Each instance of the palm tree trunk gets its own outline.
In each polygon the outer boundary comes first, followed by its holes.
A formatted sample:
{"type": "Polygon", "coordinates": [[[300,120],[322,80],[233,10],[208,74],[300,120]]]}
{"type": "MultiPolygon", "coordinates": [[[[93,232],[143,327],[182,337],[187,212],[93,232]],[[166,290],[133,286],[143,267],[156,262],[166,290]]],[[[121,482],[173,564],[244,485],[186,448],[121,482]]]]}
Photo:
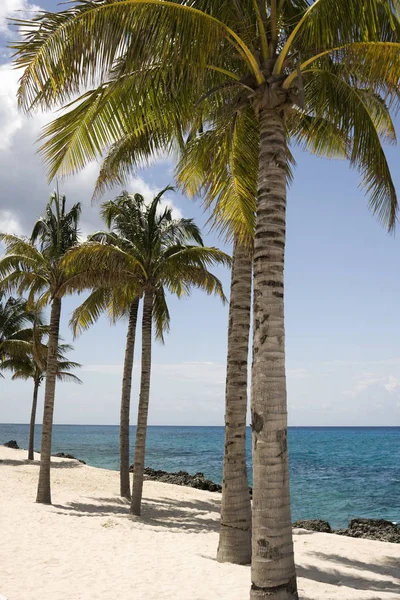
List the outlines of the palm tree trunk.
{"type": "Polygon", "coordinates": [[[151,368],[152,332],[152,323],[153,295],[151,291],[146,291],[143,304],[142,335],[141,385],[140,390],[134,459],[134,468],[131,507],[130,512],[135,515],[140,516],[141,512],[141,502],[142,496],[146,438],[149,400],[151,368]]]}
{"type": "Polygon", "coordinates": [[[48,345],[46,380],[42,429],[41,452],[41,457],[37,496],[36,502],[47,504],[51,504],[50,473],[52,436],[54,405],[55,392],[58,364],[58,348],[59,332],[61,309],[61,298],[54,298],[52,304],[51,310],[50,327],[48,345]]]}
{"type": "Polygon", "coordinates": [[[286,136],[283,118],[278,111],[261,108],[260,113],[260,158],[254,258],[253,349],[252,390],[253,492],[251,599],[298,600],[293,548],[290,507],[287,432],[287,412],[285,366],[284,299],[284,261],[286,218],[286,136]]]}
{"type": "Polygon", "coordinates": [[[38,393],[39,388],[40,384],[40,379],[36,378],[34,380],[34,386],[32,406],[31,412],[30,427],[29,435],[28,454],[28,460],[34,460],[34,440],[35,426],[37,405],[38,393]]]}
{"type": "Polygon", "coordinates": [[[123,376],[121,400],[120,421],[120,495],[130,500],[129,454],[129,435],[130,407],[132,376],[134,357],[134,351],[136,328],[139,300],[137,297],[131,305],[130,309],[126,345],[123,376]]]}
{"type": "Polygon", "coordinates": [[[225,433],[223,478],[221,512],[221,525],[217,558],[218,562],[230,562],[238,564],[249,564],[251,559],[251,508],[246,463],[246,426],[247,404],[247,379],[251,299],[252,257],[248,250],[236,239],[234,245],[229,312],[228,347],[225,403],[225,433]]]}

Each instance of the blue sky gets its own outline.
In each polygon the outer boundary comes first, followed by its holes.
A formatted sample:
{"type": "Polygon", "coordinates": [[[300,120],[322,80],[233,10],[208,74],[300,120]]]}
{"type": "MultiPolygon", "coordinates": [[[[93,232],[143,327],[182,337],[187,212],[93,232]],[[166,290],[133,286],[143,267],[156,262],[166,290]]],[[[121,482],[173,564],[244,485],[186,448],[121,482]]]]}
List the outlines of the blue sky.
{"type": "MultiPolygon", "coordinates": [[[[399,262],[399,240],[387,234],[368,211],[368,202],[360,188],[358,176],[345,162],[318,159],[296,150],[295,182],[289,190],[286,268],[286,323],[289,419],[290,425],[400,425],[400,328],[397,302],[400,297],[399,262]]],[[[216,299],[194,292],[191,298],[180,301],[170,299],[171,329],[164,347],[155,344],[149,422],[153,424],[223,425],[227,318],[227,309],[216,299]]],[[[48,186],[34,143],[42,125],[50,118],[47,114],[28,119],[17,113],[15,98],[17,74],[11,70],[6,45],[12,37],[5,19],[31,7],[26,0],[2,0],[0,11],[0,172],[0,229],[29,234],[33,222],[42,212],[53,186],[48,186]]],[[[55,421],[59,423],[117,423],[126,323],[111,328],[103,318],[96,326],[76,340],[73,358],[84,365],[79,374],[84,381],[83,387],[60,383],[57,392],[55,421]]],[[[91,207],[90,198],[99,165],[93,165],[61,187],[70,203],[80,201],[84,204],[82,228],[85,233],[101,227],[97,205],[91,207]]],[[[8,381],[1,381],[0,422],[28,422],[31,390],[29,384],[8,381]]],[[[126,186],[129,191],[140,191],[149,196],[173,180],[173,162],[164,161],[140,174],[126,186]]],[[[207,219],[200,205],[177,194],[169,194],[170,201],[185,217],[193,217],[203,227],[207,219]]],[[[62,334],[66,341],[72,341],[67,319],[80,300],[76,296],[64,302],[62,334]]],[[[386,152],[399,190],[399,149],[391,146],[386,152]]],[[[139,346],[138,345],[132,397],[132,422],[136,419],[139,346]]],[[[207,244],[223,246],[222,241],[210,234],[205,236],[207,244]]],[[[229,273],[221,269],[218,273],[229,292],[229,273]]],[[[41,8],[56,9],[54,0],[41,0],[41,8]]]]}

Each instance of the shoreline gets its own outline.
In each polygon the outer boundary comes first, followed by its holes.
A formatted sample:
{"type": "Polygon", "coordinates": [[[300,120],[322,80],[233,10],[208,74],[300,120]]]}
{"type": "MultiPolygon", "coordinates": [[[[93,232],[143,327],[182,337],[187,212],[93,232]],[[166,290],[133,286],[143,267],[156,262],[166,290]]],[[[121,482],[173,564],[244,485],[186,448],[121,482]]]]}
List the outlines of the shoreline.
{"type": "MultiPolygon", "coordinates": [[[[367,539],[392,543],[400,543],[400,526],[395,522],[380,518],[357,517],[349,519],[347,527],[333,528],[327,520],[316,518],[298,519],[292,523],[292,527],[316,532],[333,534],[362,539],[367,539]]],[[[203,472],[198,472],[192,475],[186,471],[170,472],[145,466],[144,479],[148,481],[153,481],[216,493],[222,493],[221,485],[205,477],[203,472]]],[[[85,465],[87,464],[84,460],[62,451],[51,455],[55,458],[64,458],[77,461],[85,465]]],[[[15,439],[4,443],[4,447],[27,452],[27,450],[19,447],[15,439]]],[[[249,486],[250,497],[252,497],[252,488],[249,486]]],[[[130,465],[130,473],[133,473],[133,465],[130,465]]],[[[103,468],[90,465],[94,468],[103,468]]],[[[40,453],[36,452],[40,458],[40,453]]]]}
{"type": "MultiPolygon", "coordinates": [[[[1,446],[0,451],[0,527],[2,533],[0,594],[11,600],[105,600],[133,595],[139,600],[241,600],[248,597],[250,582],[250,567],[219,563],[215,560],[218,538],[220,494],[148,480],[144,485],[142,518],[129,517],[129,504],[118,496],[119,482],[118,472],[87,466],[70,459],[52,458],[52,506],[34,503],[38,473],[38,461],[29,464],[23,450],[12,450],[1,446]]],[[[400,545],[294,529],[294,542],[300,600],[394,600],[399,597],[400,585],[398,567],[400,560],[400,545]]]]}

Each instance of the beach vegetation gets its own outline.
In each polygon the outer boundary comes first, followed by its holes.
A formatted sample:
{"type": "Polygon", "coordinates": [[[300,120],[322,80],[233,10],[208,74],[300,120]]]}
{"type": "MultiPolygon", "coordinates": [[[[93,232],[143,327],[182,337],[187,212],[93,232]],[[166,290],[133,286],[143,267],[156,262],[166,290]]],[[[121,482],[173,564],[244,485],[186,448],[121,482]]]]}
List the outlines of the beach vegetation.
{"type": "Polygon", "coordinates": [[[381,142],[396,140],[389,111],[399,106],[400,45],[399,2],[386,0],[344,0],[222,1],[200,0],[176,2],[164,0],[95,0],[79,3],[56,15],[44,12],[21,26],[26,29],[23,41],[16,45],[16,65],[25,68],[19,91],[20,105],[28,111],[40,106],[48,109],[70,100],[77,94],[84,93],[68,110],[45,129],[43,149],[51,177],[57,173],[74,173],[107,150],[96,191],[121,181],[164,149],[171,150],[195,129],[225,128],[233,140],[241,128],[246,132],[239,139],[241,149],[259,148],[242,166],[257,164],[257,189],[253,262],[254,268],[252,399],[253,471],[252,598],[297,599],[290,512],[285,361],[284,298],[284,265],[286,234],[286,192],[290,161],[289,139],[324,155],[346,157],[359,172],[373,212],[390,231],[395,227],[398,208],[396,192],[381,142]],[[323,150],[315,140],[329,140],[323,150]]]}
{"type": "MultiPolygon", "coordinates": [[[[24,336],[28,343],[25,354],[17,357],[5,359],[2,363],[2,368],[6,371],[12,372],[11,380],[33,380],[33,394],[29,430],[28,453],[28,460],[34,460],[35,426],[39,388],[46,376],[48,348],[46,342],[49,332],[49,327],[44,324],[44,317],[41,311],[33,311],[29,314],[33,314],[33,321],[31,327],[24,331],[24,336]]],[[[73,349],[71,345],[63,343],[59,343],[57,361],[57,379],[60,381],[68,381],[80,384],[83,382],[70,371],[82,367],[79,363],[67,359],[65,354],[73,349]]]]}
{"type": "Polygon", "coordinates": [[[80,285],[78,278],[67,278],[61,265],[61,260],[67,251],[78,244],[79,229],[78,224],[81,211],[80,204],[76,204],[67,212],[66,207],[66,198],[57,192],[51,196],[44,215],[35,223],[30,239],[4,233],[0,234],[0,240],[5,246],[5,255],[0,261],[0,288],[7,292],[15,291],[21,295],[27,294],[28,306],[35,306],[38,311],[49,304],[51,309],[47,348],[46,377],[41,446],[41,458],[36,502],[51,504],[50,467],[55,390],[58,371],[59,334],[62,298],[80,285]]]}
{"type": "Polygon", "coordinates": [[[26,326],[32,322],[33,314],[27,310],[27,301],[23,298],[16,298],[12,296],[7,296],[4,292],[0,290],[0,377],[3,377],[1,371],[4,367],[4,361],[25,356],[28,346],[25,334],[26,326]]]}
{"type": "Polygon", "coordinates": [[[87,242],[68,253],[63,262],[67,275],[72,276],[76,268],[83,272],[102,272],[103,285],[95,289],[72,316],[72,324],[75,332],[85,329],[95,321],[103,311],[107,311],[113,320],[129,315],[121,401],[120,448],[121,495],[129,498],[129,418],[132,372],[137,316],[139,301],[143,303],[141,369],[140,388],[134,457],[134,472],[131,499],[131,513],[140,516],[141,506],[147,425],[150,392],[152,335],[153,329],[157,339],[163,341],[165,332],[169,329],[170,318],[166,295],[171,294],[181,297],[188,296],[193,288],[197,288],[209,294],[215,294],[225,301],[221,281],[207,269],[213,266],[230,264],[230,257],[216,248],[204,246],[200,231],[192,219],[175,218],[171,207],[163,202],[164,194],[172,188],[165,188],[147,205],[141,195],[124,192],[114,200],[103,203],[101,213],[109,229],[92,234],[87,242]],[[108,275],[111,280],[107,286],[108,275]]]}

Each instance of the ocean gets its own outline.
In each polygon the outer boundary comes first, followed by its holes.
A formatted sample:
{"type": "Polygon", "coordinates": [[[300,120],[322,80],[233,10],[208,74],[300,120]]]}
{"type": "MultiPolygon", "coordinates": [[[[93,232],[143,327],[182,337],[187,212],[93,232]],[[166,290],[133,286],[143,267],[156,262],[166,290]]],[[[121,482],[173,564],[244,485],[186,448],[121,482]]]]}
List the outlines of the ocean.
{"type": "MultiPolygon", "coordinates": [[[[291,484],[292,520],[318,518],[328,520],[333,527],[344,527],[352,517],[382,518],[396,522],[400,521],[400,427],[290,427],[289,432],[289,452],[291,484]]],[[[224,428],[218,427],[149,426],[148,430],[146,466],[169,471],[185,470],[193,474],[200,471],[214,481],[221,484],[224,428]]],[[[119,470],[119,430],[118,426],[54,425],[53,452],[70,453],[96,467],[119,470]]],[[[28,440],[28,425],[16,424],[0,424],[0,444],[12,439],[16,439],[20,447],[27,448],[28,440]]],[[[247,441],[249,476],[251,486],[251,434],[249,429],[247,441]]],[[[35,447],[40,448],[41,426],[37,426],[35,447]]],[[[131,427],[133,442],[135,428],[131,427]]]]}

